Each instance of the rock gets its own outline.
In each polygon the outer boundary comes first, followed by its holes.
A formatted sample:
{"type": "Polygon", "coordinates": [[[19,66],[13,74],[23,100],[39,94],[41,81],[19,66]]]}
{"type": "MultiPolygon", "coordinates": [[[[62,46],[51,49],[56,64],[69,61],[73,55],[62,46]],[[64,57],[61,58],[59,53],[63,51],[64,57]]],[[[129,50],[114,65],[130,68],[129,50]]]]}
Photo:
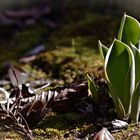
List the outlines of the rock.
{"type": "Polygon", "coordinates": [[[103,124],[103,126],[108,128],[109,129],[114,130],[123,129],[128,127],[128,123],[124,121],[115,119],[116,120],[114,120],[111,122],[107,122],[103,124]]]}
{"type": "Polygon", "coordinates": [[[120,120],[119,120],[115,119],[117,120],[112,121],[113,129],[120,129],[127,128],[128,127],[128,123],[124,121],[120,120]]]}

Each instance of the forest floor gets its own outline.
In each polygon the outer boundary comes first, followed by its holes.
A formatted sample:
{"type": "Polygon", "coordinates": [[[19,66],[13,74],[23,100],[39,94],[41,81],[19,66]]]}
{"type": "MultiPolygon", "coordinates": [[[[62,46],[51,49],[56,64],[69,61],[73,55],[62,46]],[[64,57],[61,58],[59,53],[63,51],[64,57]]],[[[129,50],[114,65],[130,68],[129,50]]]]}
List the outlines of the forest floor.
{"type": "MultiPolygon", "coordinates": [[[[85,9],[83,8],[80,13],[76,7],[71,8],[67,12],[58,14],[51,12],[44,16],[44,15],[37,19],[28,19],[28,11],[25,15],[26,22],[23,23],[22,18],[18,18],[13,13],[12,22],[9,23],[9,17],[5,16],[7,23],[0,22],[0,27],[3,31],[0,35],[0,53],[1,51],[0,60],[0,72],[2,79],[7,80],[8,69],[11,64],[21,69],[29,75],[28,80],[29,83],[36,83],[34,88],[42,86],[46,82],[51,82],[51,85],[45,89],[45,91],[52,90],[61,91],[62,96],[59,103],[58,102],[54,102],[47,114],[37,123],[30,126],[35,140],[54,139],[62,140],[85,139],[93,139],[93,137],[102,127],[106,127],[111,132],[115,139],[140,139],[140,124],[129,124],[127,128],[114,130],[106,124],[115,119],[118,119],[113,107],[112,101],[108,94],[108,90],[103,70],[103,62],[99,55],[98,48],[98,40],[101,40],[108,45],[116,35],[116,32],[119,26],[119,18],[108,13],[104,14],[85,9]],[[88,92],[86,75],[89,74],[95,81],[100,97],[100,104],[97,108],[89,97],[88,92]],[[37,48],[37,50],[43,49],[34,53],[33,48],[37,48]],[[62,100],[67,96],[67,100],[62,100]],[[60,19],[57,17],[60,16],[60,19]]],[[[14,132],[6,129],[1,126],[0,129],[0,139],[11,140],[19,140],[26,138],[14,132]]],[[[9,84],[2,85],[6,90],[11,91],[11,85],[9,84]]]]}

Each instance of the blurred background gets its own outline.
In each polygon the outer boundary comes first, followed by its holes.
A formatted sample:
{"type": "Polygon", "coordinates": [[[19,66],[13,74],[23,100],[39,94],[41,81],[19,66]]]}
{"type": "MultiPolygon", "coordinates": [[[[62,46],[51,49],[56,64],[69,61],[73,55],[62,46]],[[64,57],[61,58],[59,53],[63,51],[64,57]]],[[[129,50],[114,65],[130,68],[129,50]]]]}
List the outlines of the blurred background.
{"type": "MultiPolygon", "coordinates": [[[[6,71],[7,67],[10,63],[26,63],[35,64],[41,67],[41,63],[43,60],[43,65],[46,55],[40,56],[40,52],[46,52],[46,51],[61,47],[73,47],[74,49],[80,46],[89,48],[93,49],[97,51],[97,46],[98,40],[102,40],[103,43],[109,46],[113,38],[117,36],[118,30],[120,23],[121,18],[125,11],[129,15],[133,16],[138,19],[140,18],[140,0],[81,0],[77,1],[73,0],[13,0],[0,0],[0,74],[6,71]],[[39,62],[34,60],[39,57],[39,62]]],[[[79,47],[76,51],[80,50],[79,47]]]]}
{"type": "Polygon", "coordinates": [[[114,5],[116,6],[123,11],[128,12],[129,12],[135,15],[139,15],[140,9],[139,10],[140,1],[138,0],[122,0],[124,1],[120,0],[88,0],[86,1],[82,0],[78,2],[76,2],[73,0],[29,0],[31,1],[25,0],[7,0],[3,1],[1,0],[0,3],[0,9],[3,11],[9,9],[19,8],[28,7],[35,5],[47,3],[51,4],[55,7],[61,8],[60,6],[64,7],[70,4],[71,3],[75,3],[75,5],[83,3],[84,4],[89,6],[90,7],[94,7],[103,6],[102,8],[107,8],[105,7],[104,6],[114,6],[114,5]]]}

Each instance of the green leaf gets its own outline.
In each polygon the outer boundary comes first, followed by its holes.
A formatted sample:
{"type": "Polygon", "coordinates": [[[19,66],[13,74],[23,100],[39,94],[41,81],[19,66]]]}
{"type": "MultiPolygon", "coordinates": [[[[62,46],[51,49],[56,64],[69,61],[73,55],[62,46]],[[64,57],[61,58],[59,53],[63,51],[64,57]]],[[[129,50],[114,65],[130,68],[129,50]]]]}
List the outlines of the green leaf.
{"type": "Polygon", "coordinates": [[[120,27],[118,35],[118,39],[123,42],[127,44],[128,45],[130,45],[130,42],[135,45],[139,43],[140,35],[140,25],[138,21],[134,18],[125,14],[124,14],[123,18],[122,18],[120,27]]]}
{"type": "Polygon", "coordinates": [[[122,103],[118,95],[115,90],[112,89],[114,88],[112,88],[110,83],[108,81],[108,85],[111,92],[111,96],[113,100],[115,107],[117,113],[120,118],[124,118],[125,115],[126,117],[126,113],[122,103]]]}
{"type": "Polygon", "coordinates": [[[98,42],[99,52],[103,60],[105,60],[106,55],[108,51],[108,48],[101,43],[100,40],[98,42]]]}
{"type": "MultiPolygon", "coordinates": [[[[120,41],[115,39],[111,47],[110,47],[105,59],[105,75],[111,88],[110,87],[111,93],[111,95],[113,99],[115,106],[116,105],[120,103],[116,103],[114,102],[118,102],[115,99],[116,97],[119,98],[124,108],[126,116],[129,113],[130,109],[130,103],[132,95],[134,90],[135,84],[135,62],[133,53],[129,46],[128,46],[120,41]]],[[[122,113],[123,115],[123,112],[122,113]]]]}
{"type": "Polygon", "coordinates": [[[88,74],[87,75],[88,85],[88,89],[91,94],[93,100],[96,104],[96,106],[99,102],[99,99],[96,87],[94,82],[88,74]]]}
{"type": "Polygon", "coordinates": [[[131,42],[131,48],[133,52],[135,59],[135,85],[137,85],[140,80],[140,52],[131,42]]]}
{"type": "Polygon", "coordinates": [[[138,122],[139,117],[140,103],[140,80],[136,86],[135,90],[132,97],[132,101],[131,105],[132,103],[131,110],[131,114],[130,114],[132,121],[137,122],[138,122]]]}

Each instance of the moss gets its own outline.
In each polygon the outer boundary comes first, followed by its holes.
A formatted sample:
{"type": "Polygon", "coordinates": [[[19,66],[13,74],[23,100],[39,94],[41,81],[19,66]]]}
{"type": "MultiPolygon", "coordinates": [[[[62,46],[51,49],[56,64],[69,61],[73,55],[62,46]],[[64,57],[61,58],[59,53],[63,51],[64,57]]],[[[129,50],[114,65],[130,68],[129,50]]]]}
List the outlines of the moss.
{"type": "Polygon", "coordinates": [[[43,78],[43,79],[47,78],[46,74],[40,69],[35,66],[33,66],[29,64],[24,64],[20,65],[23,70],[30,75],[29,76],[28,78],[30,78],[28,80],[29,82],[34,80],[38,80],[43,78]]]}
{"type": "Polygon", "coordinates": [[[52,114],[44,118],[38,126],[40,128],[45,129],[49,127],[50,129],[51,127],[59,130],[69,129],[73,126],[68,125],[72,122],[75,122],[80,121],[81,117],[82,119],[82,116],[78,114],[73,112],[74,113],[67,113],[63,114],[51,113],[52,114]],[[56,123],[53,123],[54,122],[56,123]]]}
{"type": "MultiPolygon", "coordinates": [[[[73,140],[76,136],[77,133],[84,137],[86,136],[90,137],[90,133],[92,137],[95,132],[98,132],[96,128],[95,128],[93,124],[88,123],[84,120],[85,123],[80,123],[82,124],[77,123],[75,127],[71,128],[69,128],[69,126],[65,127],[65,129],[62,124],[62,128],[63,129],[59,129],[52,126],[57,123],[56,119],[51,119],[53,120],[49,122],[48,121],[47,126],[45,122],[44,127],[39,127],[34,129],[33,131],[34,135],[34,139],[37,140],[61,140],[73,140]],[[49,125],[50,124],[52,125],[49,125]]],[[[133,140],[139,140],[140,138],[140,131],[139,124],[129,124],[128,129],[124,130],[125,129],[122,129],[118,131],[113,131],[111,132],[113,136],[116,140],[124,139],[133,140]]],[[[20,140],[24,139],[24,138],[20,136],[20,135],[12,131],[3,131],[1,128],[0,130],[0,138],[3,139],[9,139],[20,140]]],[[[60,119],[62,117],[62,113],[59,117],[59,114],[52,113],[52,116],[58,116],[55,118],[58,118],[59,122],[61,120],[61,122],[63,125],[63,119],[60,119]]],[[[68,115],[69,117],[74,115],[76,114],[71,114],[67,113],[69,114],[64,114],[65,117],[64,118],[68,115]]],[[[71,123],[72,126],[75,123],[71,123]]],[[[77,122],[79,122],[78,119],[77,122]]]]}
{"type": "MultiPolygon", "coordinates": [[[[73,139],[74,137],[78,137],[77,133],[84,137],[86,136],[90,137],[90,134],[92,137],[94,133],[99,131],[94,125],[90,123],[86,123],[85,119],[84,122],[85,123],[77,123],[76,126],[72,127],[67,126],[67,127],[64,128],[63,125],[64,120],[60,120],[62,121],[62,128],[64,129],[59,129],[52,126],[54,124],[51,124],[51,127],[47,127],[49,124],[50,123],[53,123],[53,119],[52,122],[49,122],[45,129],[45,127],[43,128],[41,128],[43,127],[35,129],[34,132],[35,135],[39,135],[44,137],[46,136],[50,139],[58,138],[61,139],[66,139],[68,135],[68,139],[73,139]]],[[[118,131],[113,131],[111,132],[113,136],[116,140],[124,139],[133,140],[139,140],[140,138],[140,131],[139,124],[129,124],[128,129],[121,129],[118,131]]],[[[65,117],[64,118],[68,115],[70,117],[71,115],[73,116],[74,114],[68,114],[64,114],[65,117]]],[[[58,117],[57,115],[58,118],[61,117],[63,118],[61,114],[60,117],[57,113],[58,117]]],[[[75,124],[73,123],[71,123],[71,126],[75,124]]],[[[54,121],[57,123],[57,122],[55,119],[54,121]]],[[[60,121],[59,118],[58,120],[60,121]]],[[[78,119],[77,122],[79,121],[78,119]]]]}
{"type": "Polygon", "coordinates": [[[140,138],[140,129],[139,124],[135,124],[131,123],[133,124],[129,124],[128,129],[124,130],[121,130],[117,132],[114,132],[113,135],[114,136],[116,140],[124,139],[133,140],[139,140],[140,138]]]}
{"type": "Polygon", "coordinates": [[[73,81],[73,80],[82,77],[80,78],[84,78],[84,75],[89,72],[93,72],[97,66],[99,66],[98,67],[102,65],[102,62],[97,52],[94,50],[90,48],[83,47],[77,46],[73,47],[63,47],[48,51],[39,55],[37,59],[32,64],[37,66],[45,72],[48,77],[52,77],[56,79],[63,80],[65,81],[63,82],[69,83],[73,81]]]}
{"type": "Polygon", "coordinates": [[[95,127],[91,124],[87,122],[88,118],[87,116],[87,118],[77,113],[71,112],[69,113],[60,114],[58,113],[52,113],[48,116],[45,117],[42,121],[33,131],[35,136],[37,135],[50,138],[51,139],[56,138],[63,139],[67,138],[69,139],[73,139],[73,137],[78,137],[79,133],[81,136],[81,134],[85,135],[89,132],[90,133],[95,130],[95,127]]]}
{"type": "Polygon", "coordinates": [[[6,140],[7,139],[21,140],[23,140],[23,137],[20,135],[12,131],[6,131],[0,130],[0,139],[6,140]]]}
{"type": "Polygon", "coordinates": [[[42,129],[34,129],[33,132],[38,135],[45,135],[49,138],[52,138],[57,136],[62,137],[63,137],[63,135],[68,131],[65,130],[64,132],[63,130],[61,131],[58,130],[53,128],[49,128],[45,129],[44,130],[42,129]]]}

